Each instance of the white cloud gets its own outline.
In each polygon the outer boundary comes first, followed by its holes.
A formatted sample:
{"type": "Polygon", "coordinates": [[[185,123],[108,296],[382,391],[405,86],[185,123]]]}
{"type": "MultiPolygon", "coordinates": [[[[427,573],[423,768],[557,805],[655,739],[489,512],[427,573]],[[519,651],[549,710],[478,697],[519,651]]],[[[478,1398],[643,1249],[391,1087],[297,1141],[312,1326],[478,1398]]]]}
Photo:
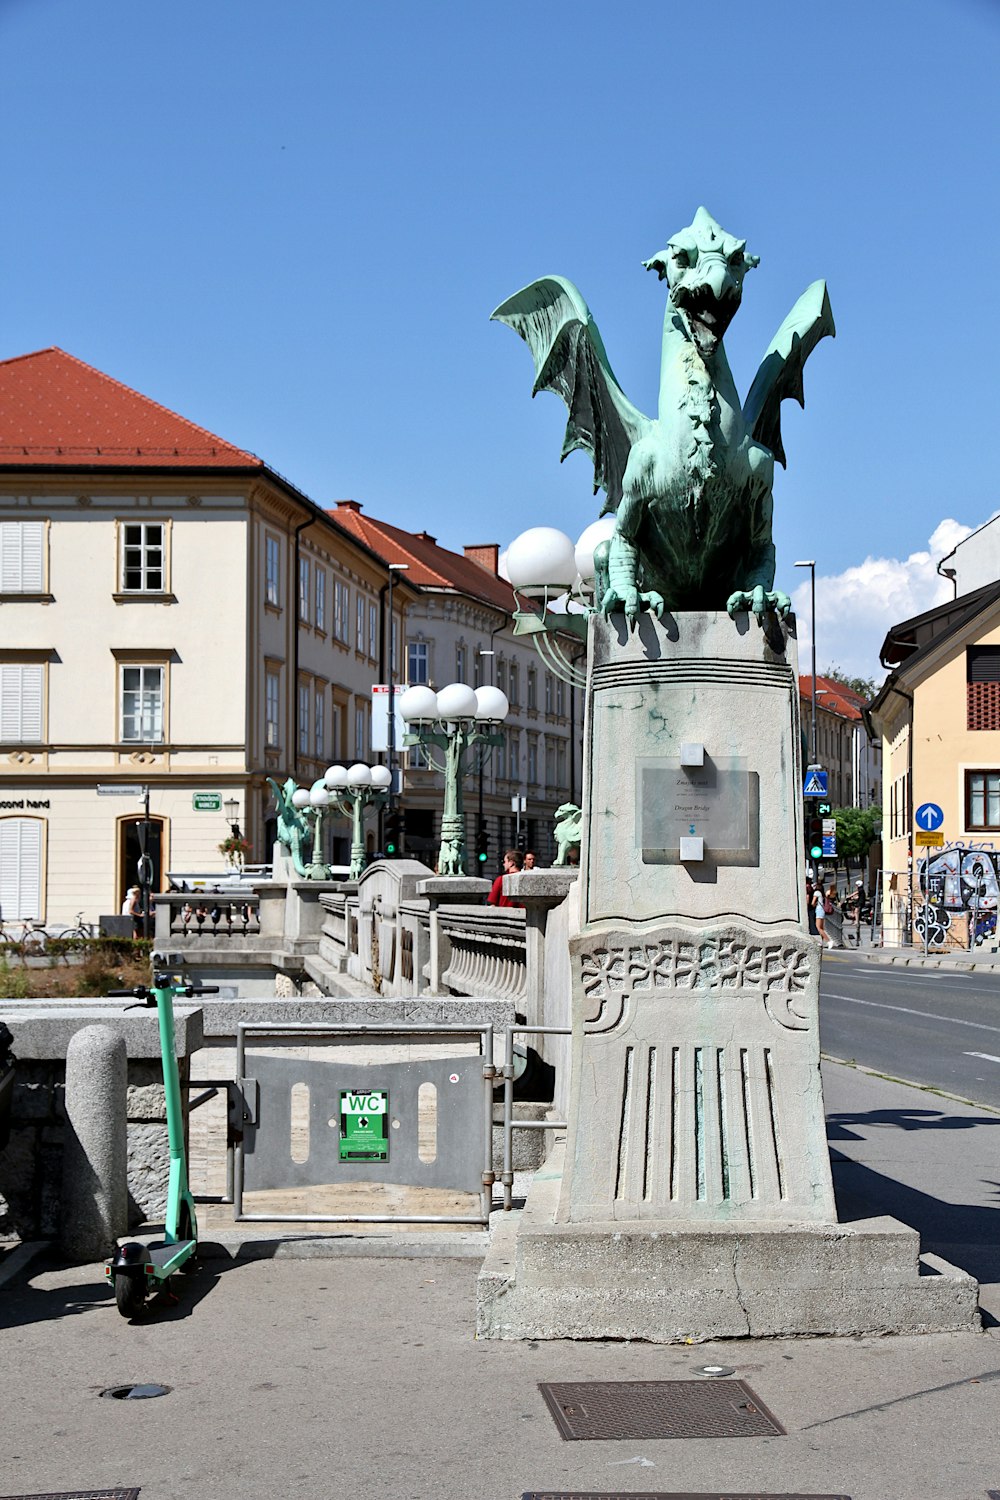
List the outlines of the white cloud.
{"type": "MultiPolygon", "coordinates": [[[[941,521],[929,539],[927,551],[914,552],[904,559],[869,557],[838,575],[816,575],[816,632],[818,673],[833,664],[851,676],[872,677],[880,684],[885,674],[879,662],[879,650],[889,627],[953,598],[952,583],[936,573],[936,565],[974,528],[950,518],[941,521]]],[[[804,580],[791,596],[798,621],[800,671],[809,673],[811,661],[811,607],[809,573],[802,569],[804,580]]]]}

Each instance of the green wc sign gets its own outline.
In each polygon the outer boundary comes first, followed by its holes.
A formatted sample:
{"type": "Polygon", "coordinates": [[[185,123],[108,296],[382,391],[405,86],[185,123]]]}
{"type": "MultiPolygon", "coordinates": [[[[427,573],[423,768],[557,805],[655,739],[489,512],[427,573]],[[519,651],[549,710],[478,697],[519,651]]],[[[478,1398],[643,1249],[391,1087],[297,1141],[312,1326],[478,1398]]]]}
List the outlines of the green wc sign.
{"type": "Polygon", "coordinates": [[[388,1092],[384,1090],[357,1091],[341,1090],[339,1158],[341,1162],[387,1161],[389,1154],[388,1131],[388,1092]]]}

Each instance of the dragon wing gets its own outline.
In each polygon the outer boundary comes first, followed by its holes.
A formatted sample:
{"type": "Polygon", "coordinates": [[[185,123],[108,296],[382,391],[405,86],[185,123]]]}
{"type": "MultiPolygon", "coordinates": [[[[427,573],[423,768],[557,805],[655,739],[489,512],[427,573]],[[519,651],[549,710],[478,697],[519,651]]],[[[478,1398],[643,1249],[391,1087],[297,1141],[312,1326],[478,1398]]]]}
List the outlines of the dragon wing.
{"type": "Polygon", "coordinates": [[[502,303],[491,315],[491,319],[505,323],[523,338],[532,353],[536,375],[532,395],[543,389],[557,393],[570,411],[560,459],[577,449],[584,449],[594,459],[595,489],[603,488],[608,496],[605,511],[617,509],[622,496],[622,482],[631,447],[653,424],[628,401],[614,375],[601,337],[584,299],[574,285],[563,277],[551,276],[533,282],[502,303]]]}
{"type": "Polygon", "coordinates": [[[825,281],[820,280],[811,284],[798,300],[783,322],[764,355],[743,408],[744,421],[753,439],[768,447],[783,467],[787,466],[780,431],[780,404],[783,399],[794,398],[804,407],[804,395],[802,374],[805,362],[821,338],[836,332],[825,281]]]}

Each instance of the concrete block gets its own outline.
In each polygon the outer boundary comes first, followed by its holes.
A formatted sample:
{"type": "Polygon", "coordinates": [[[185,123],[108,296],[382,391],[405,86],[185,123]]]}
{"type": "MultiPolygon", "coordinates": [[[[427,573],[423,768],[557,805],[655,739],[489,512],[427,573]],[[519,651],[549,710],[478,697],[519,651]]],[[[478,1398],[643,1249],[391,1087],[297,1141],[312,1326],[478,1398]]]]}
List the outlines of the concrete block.
{"type": "Polygon", "coordinates": [[[64,1252],[72,1259],[90,1262],[109,1254],[127,1227],[126,1122],[126,1086],[127,1060],[125,1038],[109,1025],[87,1025],[74,1032],[66,1052],[66,1127],[63,1145],[63,1208],[59,1235],[64,1252]]]}

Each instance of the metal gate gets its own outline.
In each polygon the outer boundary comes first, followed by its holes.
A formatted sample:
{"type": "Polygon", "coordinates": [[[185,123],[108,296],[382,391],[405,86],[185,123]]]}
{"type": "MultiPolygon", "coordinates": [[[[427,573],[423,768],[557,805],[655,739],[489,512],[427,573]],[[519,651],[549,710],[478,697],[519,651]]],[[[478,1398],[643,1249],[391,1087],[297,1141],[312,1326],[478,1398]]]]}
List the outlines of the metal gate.
{"type": "Polygon", "coordinates": [[[495,1076],[492,1026],[418,1025],[373,1026],[241,1022],[237,1035],[237,1133],[234,1169],[234,1218],[243,1222],[382,1222],[488,1224],[492,1187],[492,1101],[495,1076]],[[314,1212],[285,1208],[246,1211],[245,1194],[322,1188],[332,1196],[363,1196],[366,1187],[376,1195],[382,1185],[478,1195],[478,1213],[377,1212],[362,1203],[346,1211],[314,1212]],[[404,1056],[420,1038],[429,1057],[404,1056]],[[363,1042],[364,1058],[347,1059],[345,1052],[363,1042]],[[324,1057],[299,1055],[325,1041],[324,1057]]]}

